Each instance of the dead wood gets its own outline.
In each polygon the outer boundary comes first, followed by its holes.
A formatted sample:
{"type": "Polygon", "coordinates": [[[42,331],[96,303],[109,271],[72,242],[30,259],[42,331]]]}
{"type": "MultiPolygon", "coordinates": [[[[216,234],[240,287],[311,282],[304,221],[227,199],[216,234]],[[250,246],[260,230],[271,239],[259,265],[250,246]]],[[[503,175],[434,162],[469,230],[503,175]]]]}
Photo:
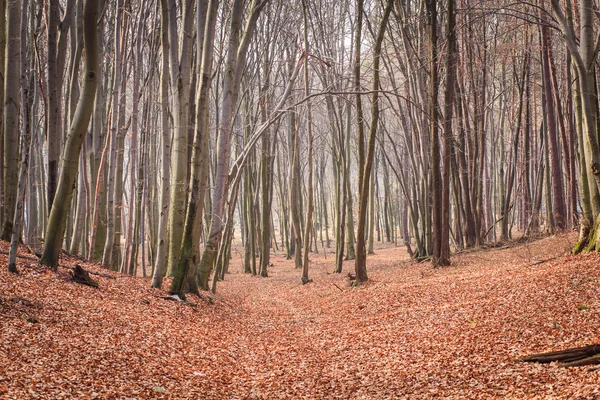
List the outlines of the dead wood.
{"type": "Polygon", "coordinates": [[[76,265],[72,273],[72,281],[89,286],[93,287],[98,288],[98,282],[94,280],[90,277],[89,272],[83,269],[80,265],[76,265]]]}
{"type": "Polygon", "coordinates": [[[517,361],[526,362],[549,363],[557,361],[559,363],[564,367],[571,367],[600,364],[600,344],[592,345],[545,353],[533,354],[522,358],[517,361]]]}

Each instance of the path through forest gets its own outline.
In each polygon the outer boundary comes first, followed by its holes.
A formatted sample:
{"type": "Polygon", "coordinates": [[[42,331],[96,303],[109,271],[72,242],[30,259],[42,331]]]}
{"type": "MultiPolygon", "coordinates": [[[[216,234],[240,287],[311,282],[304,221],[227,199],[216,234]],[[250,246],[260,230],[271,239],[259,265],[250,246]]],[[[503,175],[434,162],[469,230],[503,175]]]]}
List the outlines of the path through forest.
{"type": "Polygon", "coordinates": [[[241,274],[241,260],[233,259],[230,273],[213,299],[189,298],[195,305],[179,304],[159,298],[165,293],[150,288],[147,280],[118,276],[116,280],[99,277],[99,290],[68,282],[64,270],[57,275],[38,268],[20,268],[24,272],[16,278],[3,270],[0,274],[0,392],[1,398],[253,398],[361,398],[365,399],[408,398],[600,398],[598,371],[589,368],[566,369],[553,365],[522,364],[513,361],[526,354],[600,342],[600,255],[564,256],[573,245],[574,235],[570,234],[505,248],[475,251],[456,256],[452,267],[435,270],[427,263],[412,263],[402,248],[382,248],[369,258],[369,283],[353,289],[344,277],[353,265],[347,262],[344,275],[332,274],[333,255],[311,255],[311,283],[302,287],[299,282],[300,272],[280,255],[275,255],[268,279],[241,274]],[[27,322],[33,316],[38,323],[27,322]]]}

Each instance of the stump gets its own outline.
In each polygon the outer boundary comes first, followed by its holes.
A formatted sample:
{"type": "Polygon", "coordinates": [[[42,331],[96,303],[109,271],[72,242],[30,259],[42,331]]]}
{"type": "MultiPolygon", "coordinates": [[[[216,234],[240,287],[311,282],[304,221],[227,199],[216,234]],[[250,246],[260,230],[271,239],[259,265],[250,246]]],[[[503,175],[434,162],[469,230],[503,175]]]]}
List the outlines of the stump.
{"type": "Polygon", "coordinates": [[[83,269],[80,265],[76,265],[73,271],[71,281],[93,287],[98,288],[98,282],[92,279],[87,271],[83,269]]]}
{"type": "Polygon", "coordinates": [[[518,361],[527,362],[548,363],[556,361],[563,367],[571,367],[591,365],[596,365],[600,364],[600,344],[592,345],[558,351],[529,355],[518,360],[518,361]]]}

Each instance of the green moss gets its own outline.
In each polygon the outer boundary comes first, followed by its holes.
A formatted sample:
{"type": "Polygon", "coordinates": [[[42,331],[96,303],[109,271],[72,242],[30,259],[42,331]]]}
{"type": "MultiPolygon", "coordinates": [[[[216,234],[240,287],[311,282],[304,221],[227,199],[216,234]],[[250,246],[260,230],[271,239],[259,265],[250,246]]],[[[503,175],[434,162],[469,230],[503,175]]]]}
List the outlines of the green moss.
{"type": "Polygon", "coordinates": [[[571,252],[573,253],[571,254],[577,254],[581,253],[584,249],[586,242],[586,240],[585,239],[581,239],[579,240],[578,240],[571,252]]]}
{"type": "Polygon", "coordinates": [[[592,228],[589,233],[585,246],[582,252],[586,253],[591,251],[595,251],[596,249],[596,242],[598,238],[598,235],[599,219],[596,219],[592,228]]]}

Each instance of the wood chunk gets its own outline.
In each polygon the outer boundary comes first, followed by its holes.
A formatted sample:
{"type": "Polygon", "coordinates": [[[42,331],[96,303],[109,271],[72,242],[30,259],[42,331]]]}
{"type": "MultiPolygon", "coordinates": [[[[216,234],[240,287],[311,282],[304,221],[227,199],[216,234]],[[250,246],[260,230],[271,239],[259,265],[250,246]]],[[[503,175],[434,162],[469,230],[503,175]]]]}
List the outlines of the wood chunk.
{"type": "Polygon", "coordinates": [[[72,273],[72,281],[89,286],[93,287],[98,288],[98,282],[92,279],[87,271],[83,269],[80,265],[76,265],[72,273]]]}

